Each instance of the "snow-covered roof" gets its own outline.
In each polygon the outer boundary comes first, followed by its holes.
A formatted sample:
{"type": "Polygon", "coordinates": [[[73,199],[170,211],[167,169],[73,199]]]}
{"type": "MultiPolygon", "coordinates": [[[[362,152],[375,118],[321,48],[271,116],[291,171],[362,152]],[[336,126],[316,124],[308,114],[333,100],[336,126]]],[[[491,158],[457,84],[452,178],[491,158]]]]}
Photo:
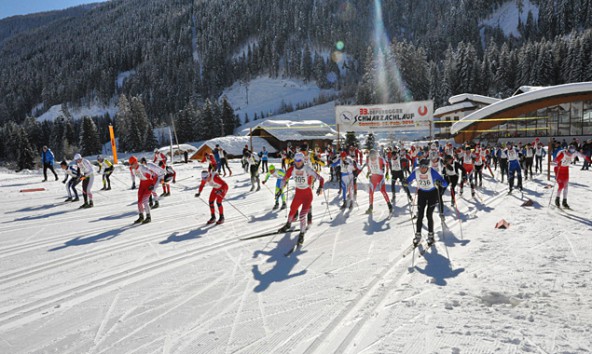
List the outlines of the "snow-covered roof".
{"type": "Polygon", "coordinates": [[[534,91],[546,88],[547,87],[541,86],[532,86],[522,85],[524,86],[520,86],[514,93],[513,96],[520,94],[534,91]]]}
{"type": "Polygon", "coordinates": [[[592,82],[583,82],[579,83],[573,83],[537,89],[526,92],[491,104],[466,116],[451,126],[451,133],[455,134],[479,120],[486,118],[499,112],[503,111],[531,102],[550,98],[556,96],[561,96],[588,93],[592,93],[592,82]]]}
{"type": "Polygon", "coordinates": [[[281,141],[293,141],[325,139],[335,139],[337,136],[337,132],[328,125],[319,120],[296,121],[284,120],[266,120],[257,125],[254,129],[259,128],[263,129],[271,135],[281,141]]]}
{"type": "Polygon", "coordinates": [[[464,93],[458,95],[452,96],[448,99],[450,104],[454,104],[466,101],[468,101],[486,104],[491,104],[496,102],[500,100],[499,99],[481,95],[475,94],[464,93]]]}
{"type": "MultiPolygon", "coordinates": [[[[190,153],[197,151],[197,148],[195,146],[187,144],[173,144],[173,149],[174,153],[178,153],[178,151],[182,152],[186,151],[190,153]]],[[[170,146],[165,146],[160,148],[159,149],[160,152],[166,154],[164,155],[169,154],[170,150],[170,146]]]]}
{"type": "Polygon", "coordinates": [[[476,108],[476,105],[471,102],[467,101],[451,105],[438,108],[434,113],[434,117],[440,117],[446,114],[458,111],[462,111],[467,110],[472,108],[476,108]]]}
{"type": "MultiPolygon", "coordinates": [[[[228,136],[211,139],[206,141],[197,149],[200,150],[205,144],[212,149],[218,144],[222,148],[230,155],[238,156],[242,155],[242,151],[245,145],[250,145],[250,137],[246,136],[228,136]]],[[[253,137],[252,139],[254,151],[261,151],[264,146],[271,154],[278,151],[270,145],[266,140],[260,137],[253,137]]]]}

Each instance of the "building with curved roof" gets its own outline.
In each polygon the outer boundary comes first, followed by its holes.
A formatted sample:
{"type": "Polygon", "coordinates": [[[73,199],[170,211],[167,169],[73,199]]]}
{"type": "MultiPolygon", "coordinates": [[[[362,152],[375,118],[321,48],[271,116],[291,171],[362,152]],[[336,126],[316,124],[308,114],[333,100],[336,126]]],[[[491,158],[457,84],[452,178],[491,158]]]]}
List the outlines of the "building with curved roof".
{"type": "Polygon", "coordinates": [[[544,142],[552,137],[565,139],[574,137],[581,138],[592,136],[592,82],[580,82],[548,87],[536,87],[522,86],[513,96],[490,104],[466,116],[453,124],[450,131],[457,143],[462,143],[468,141],[496,141],[519,138],[538,137],[544,142]]]}

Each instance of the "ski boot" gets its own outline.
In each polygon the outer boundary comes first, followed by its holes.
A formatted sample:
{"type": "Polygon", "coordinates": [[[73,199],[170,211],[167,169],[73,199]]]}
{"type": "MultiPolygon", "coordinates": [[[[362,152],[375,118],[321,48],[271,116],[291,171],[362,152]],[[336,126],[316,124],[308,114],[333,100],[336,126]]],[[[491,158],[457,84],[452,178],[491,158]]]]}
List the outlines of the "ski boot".
{"type": "Polygon", "coordinates": [[[342,210],[346,209],[347,207],[347,201],[343,201],[343,203],[341,207],[339,208],[342,210]]]}
{"type": "Polygon", "coordinates": [[[444,214],[445,213],[441,212],[440,211],[439,216],[442,222],[444,222],[445,218],[444,214]]]}
{"type": "Polygon", "coordinates": [[[160,197],[164,197],[168,194],[165,192],[164,192],[160,195],[160,197]]]}
{"type": "Polygon", "coordinates": [[[55,179],[55,181],[58,181],[58,176],[56,174],[55,179]]]}
{"type": "Polygon", "coordinates": [[[140,213],[138,219],[137,218],[134,222],[134,224],[142,223],[144,221],[144,217],[143,214],[140,213]]]}
{"type": "Polygon", "coordinates": [[[281,210],[283,210],[287,208],[287,206],[285,202],[283,203],[282,204],[282,205],[280,209],[281,210]]]}
{"type": "Polygon", "coordinates": [[[462,195],[463,193],[463,188],[460,188],[460,190],[459,194],[462,195]]]}
{"type": "Polygon", "coordinates": [[[212,214],[210,219],[208,220],[206,224],[209,224],[207,225],[215,223],[216,221],[215,215],[212,214]]]}
{"type": "Polygon", "coordinates": [[[555,205],[556,207],[560,207],[560,199],[561,198],[557,197],[555,199],[555,205]]]}
{"type": "Polygon", "coordinates": [[[562,204],[563,208],[568,209],[570,209],[569,205],[567,204],[567,200],[565,199],[564,198],[562,204]]]}
{"type": "Polygon", "coordinates": [[[352,210],[354,205],[354,201],[352,199],[349,204],[349,209],[352,210]]]}
{"type": "Polygon", "coordinates": [[[105,189],[107,190],[111,190],[111,186],[109,186],[105,189]]]}
{"type": "Polygon", "coordinates": [[[106,190],[107,189],[104,185],[100,190],[106,190]]]}
{"type": "Polygon", "coordinates": [[[79,208],[81,209],[88,208],[88,202],[87,204],[86,202],[82,204],[79,208]]]}
{"type": "Polygon", "coordinates": [[[167,196],[170,196],[170,190],[168,193],[167,191],[165,195],[167,196]]]}
{"type": "Polygon", "coordinates": [[[260,191],[261,188],[259,184],[256,190],[256,191],[260,191]]]}
{"type": "Polygon", "coordinates": [[[71,199],[73,198],[69,197],[63,202],[70,202],[73,200],[71,199]]]}
{"type": "Polygon", "coordinates": [[[92,208],[94,205],[92,200],[90,200],[88,206],[88,208],[92,208]]]}
{"type": "Polygon", "coordinates": [[[217,222],[215,223],[218,225],[219,225],[223,224],[225,219],[224,220],[224,215],[220,215],[220,216],[217,222]]]}
{"type": "Polygon", "coordinates": [[[146,224],[151,222],[151,215],[149,214],[147,214],[145,219],[142,222],[142,224],[146,224]]]}
{"type": "Polygon", "coordinates": [[[255,186],[253,185],[250,190],[250,191],[254,191],[255,186]]]}
{"type": "Polygon", "coordinates": [[[373,210],[373,206],[371,204],[367,210],[366,209],[366,214],[372,214],[373,210]]]}
{"type": "Polygon", "coordinates": [[[417,247],[417,246],[421,241],[421,233],[416,231],[415,236],[413,240],[413,246],[416,247],[417,247]]]}
{"type": "Polygon", "coordinates": [[[156,200],[151,208],[154,209],[158,208],[159,206],[159,202],[157,201],[156,200]]]}
{"type": "Polygon", "coordinates": [[[392,213],[393,211],[393,204],[391,203],[387,203],[388,209],[389,209],[389,213],[392,213]]]}
{"type": "Polygon", "coordinates": [[[429,232],[428,234],[427,241],[427,246],[430,247],[435,243],[434,234],[433,232],[429,232]]]}
{"type": "Polygon", "coordinates": [[[475,197],[475,191],[473,188],[471,191],[471,195],[474,199],[475,197]]]}
{"type": "Polygon", "coordinates": [[[78,199],[80,198],[76,197],[75,198],[70,201],[72,202],[76,202],[80,200],[78,199]]]}
{"type": "Polygon", "coordinates": [[[277,232],[280,233],[285,233],[290,229],[291,225],[291,223],[290,222],[286,222],[286,224],[279,229],[278,230],[277,232]]]}
{"type": "Polygon", "coordinates": [[[276,202],[273,207],[272,210],[275,210],[279,208],[279,204],[280,203],[276,202]]]}
{"type": "Polygon", "coordinates": [[[304,232],[300,232],[298,237],[297,244],[298,246],[302,246],[304,241],[304,232]]]}

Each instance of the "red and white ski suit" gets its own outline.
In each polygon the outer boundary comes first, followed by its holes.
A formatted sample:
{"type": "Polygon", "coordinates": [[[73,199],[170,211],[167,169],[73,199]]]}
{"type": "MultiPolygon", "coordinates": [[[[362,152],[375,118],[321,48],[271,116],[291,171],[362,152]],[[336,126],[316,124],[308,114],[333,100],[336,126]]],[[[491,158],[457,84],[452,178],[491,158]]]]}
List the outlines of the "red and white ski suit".
{"type": "Polygon", "coordinates": [[[223,216],[224,212],[222,202],[228,190],[228,185],[218,174],[214,172],[210,172],[207,178],[201,180],[198,192],[200,195],[205,185],[207,184],[212,187],[212,189],[209,198],[209,205],[211,214],[214,215],[215,213],[214,201],[218,207],[219,214],[223,216]]]}
{"type": "Polygon", "coordinates": [[[374,194],[375,189],[380,191],[384,197],[387,204],[390,202],[386,189],[385,176],[385,172],[387,164],[383,157],[378,156],[374,159],[368,157],[366,164],[368,166],[368,170],[370,174],[369,181],[370,181],[369,200],[370,206],[373,206],[374,194]]]}
{"type": "Polygon", "coordinates": [[[295,191],[288,217],[288,223],[291,223],[295,218],[299,208],[302,206],[299,217],[301,234],[305,232],[307,224],[307,215],[311,207],[313,198],[313,194],[309,180],[311,177],[318,180],[320,184],[319,188],[323,188],[324,184],[324,179],[308,165],[303,165],[299,168],[294,165],[288,169],[283,179],[282,187],[285,185],[289,178],[293,178],[295,185],[295,191]]]}
{"type": "Polygon", "coordinates": [[[145,213],[150,214],[149,198],[154,187],[158,179],[158,175],[153,171],[149,168],[143,165],[139,165],[136,169],[131,170],[135,177],[139,178],[140,182],[137,194],[138,200],[138,210],[140,214],[145,213]]]}

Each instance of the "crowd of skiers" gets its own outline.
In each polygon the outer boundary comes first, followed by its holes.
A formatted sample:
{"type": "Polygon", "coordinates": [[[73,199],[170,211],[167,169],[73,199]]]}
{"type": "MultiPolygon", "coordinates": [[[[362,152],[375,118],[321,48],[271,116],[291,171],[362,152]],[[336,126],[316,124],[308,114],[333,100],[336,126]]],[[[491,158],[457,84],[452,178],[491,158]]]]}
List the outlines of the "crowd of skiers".
{"type": "MultiPolygon", "coordinates": [[[[287,185],[292,182],[294,189],[286,223],[277,232],[287,232],[297,217],[300,225],[298,244],[302,244],[306,231],[312,223],[313,190],[319,196],[323,191],[325,180],[321,174],[322,166],[329,169],[329,181],[337,183],[342,209],[351,209],[356,201],[359,176],[364,174],[368,182],[369,201],[368,214],[374,211],[374,191],[381,192],[390,214],[396,201],[397,184],[406,197],[415,228],[414,246],[422,239],[423,218],[427,219],[427,245],[434,243],[434,229],[433,212],[438,208],[440,218],[444,218],[443,195],[449,190],[451,207],[456,208],[457,194],[462,195],[465,188],[470,188],[471,196],[475,197],[476,189],[482,187],[484,171],[503,184],[506,178],[509,193],[516,189],[523,190],[523,180],[543,172],[547,151],[538,139],[525,144],[509,142],[493,145],[469,143],[457,146],[435,142],[422,146],[411,146],[396,145],[363,151],[352,145],[339,150],[329,146],[323,151],[305,146],[290,146],[279,153],[281,167],[269,163],[269,153],[264,146],[259,152],[252,151],[245,145],[241,160],[244,172],[250,176],[251,191],[259,191],[273,177],[275,181],[273,209],[287,209],[287,185]],[[410,187],[413,183],[416,191],[414,198],[410,187]],[[390,181],[390,197],[386,189],[390,181]]],[[[156,148],[152,161],[130,157],[128,162],[132,180],[132,189],[137,189],[138,218],[134,223],[147,223],[151,221],[151,210],[159,207],[159,197],[170,195],[170,182],[175,183],[176,173],[167,162],[167,157],[156,148]],[[159,184],[164,192],[159,196],[155,190],[159,184]]],[[[224,224],[223,201],[230,187],[221,177],[232,176],[225,150],[217,145],[210,154],[206,154],[201,162],[208,163],[208,168],[203,170],[196,197],[200,197],[206,185],[211,187],[208,203],[211,215],[206,224],[224,224]]],[[[583,169],[589,169],[591,139],[580,146],[572,144],[551,151],[555,165],[554,170],[558,187],[555,204],[567,208],[569,167],[577,157],[585,161],[583,169]]],[[[71,162],[62,161],[60,165],[67,175],[62,183],[67,183],[68,201],[79,201],[76,185],[82,181],[84,203],[81,208],[93,207],[92,191],[95,169],[91,162],[77,154],[71,162]]],[[[103,190],[111,190],[110,176],[114,169],[113,163],[100,155],[97,157],[98,173],[102,174],[103,190]]],[[[47,168],[57,175],[53,169],[53,153],[45,146],[42,153],[45,182],[47,168]]]]}

